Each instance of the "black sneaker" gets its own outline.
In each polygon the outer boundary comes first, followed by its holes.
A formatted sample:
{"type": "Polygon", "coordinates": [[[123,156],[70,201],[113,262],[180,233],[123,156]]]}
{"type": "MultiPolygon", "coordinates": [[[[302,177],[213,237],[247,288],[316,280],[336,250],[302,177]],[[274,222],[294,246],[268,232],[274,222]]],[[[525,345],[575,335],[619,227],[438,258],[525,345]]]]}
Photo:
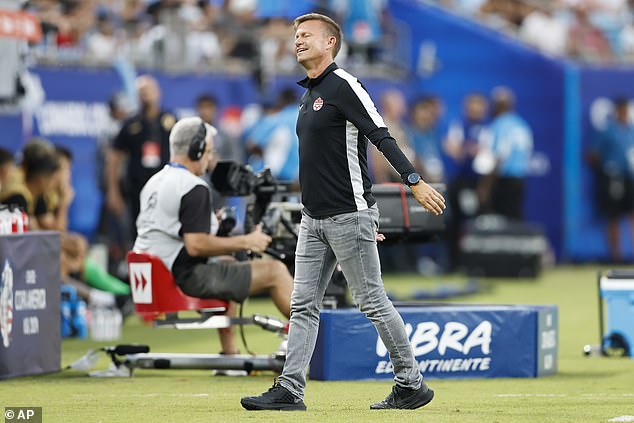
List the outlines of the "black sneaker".
{"type": "Polygon", "coordinates": [[[434,391],[427,386],[423,381],[420,389],[412,390],[394,385],[391,392],[383,401],[371,405],[369,409],[415,409],[423,406],[429,403],[434,398],[434,391]]]}
{"type": "Polygon", "coordinates": [[[245,397],[241,399],[241,405],[248,410],[272,410],[295,411],[306,411],[306,406],[302,399],[297,397],[288,390],[282,386],[276,381],[268,391],[259,396],[245,397]]]}

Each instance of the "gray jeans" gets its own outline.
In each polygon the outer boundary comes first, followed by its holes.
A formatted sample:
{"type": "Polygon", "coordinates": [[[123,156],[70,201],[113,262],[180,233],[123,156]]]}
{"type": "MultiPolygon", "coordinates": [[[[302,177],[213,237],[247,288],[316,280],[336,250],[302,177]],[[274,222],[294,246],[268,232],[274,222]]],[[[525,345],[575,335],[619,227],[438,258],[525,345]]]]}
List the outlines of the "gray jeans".
{"type": "Polygon", "coordinates": [[[314,219],[303,213],[296,250],[295,277],[291,305],[291,314],[287,356],[282,375],[278,379],[280,384],[302,399],[306,382],[306,369],[313,354],[318,330],[320,309],[327,285],[338,261],[346,279],[354,301],[375,326],[380,337],[387,348],[394,367],[395,383],[400,386],[415,389],[420,386],[422,378],[404,327],[404,322],[386,295],[381,276],[380,265],[375,235],[378,229],[379,212],[376,206],[362,211],[342,214],[327,218],[314,219]]]}

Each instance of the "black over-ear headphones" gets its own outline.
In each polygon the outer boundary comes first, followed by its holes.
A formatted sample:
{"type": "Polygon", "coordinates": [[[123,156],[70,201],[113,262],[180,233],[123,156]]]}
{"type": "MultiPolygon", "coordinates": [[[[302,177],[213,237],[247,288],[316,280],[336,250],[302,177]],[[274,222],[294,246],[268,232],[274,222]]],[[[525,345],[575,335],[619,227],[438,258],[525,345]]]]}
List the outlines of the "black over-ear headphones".
{"type": "Polygon", "coordinates": [[[196,161],[200,160],[205,152],[206,146],[206,140],[207,130],[205,126],[204,122],[201,122],[200,127],[191,141],[188,152],[188,156],[191,160],[196,161]]]}

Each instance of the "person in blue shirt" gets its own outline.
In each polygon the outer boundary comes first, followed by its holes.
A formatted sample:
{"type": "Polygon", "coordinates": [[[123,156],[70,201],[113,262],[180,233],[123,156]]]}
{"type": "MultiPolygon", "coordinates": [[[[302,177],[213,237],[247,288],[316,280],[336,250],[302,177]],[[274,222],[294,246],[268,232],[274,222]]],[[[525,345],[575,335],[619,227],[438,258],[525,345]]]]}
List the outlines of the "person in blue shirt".
{"type": "Polygon", "coordinates": [[[277,101],[278,111],[264,118],[267,121],[262,123],[259,130],[252,132],[249,138],[249,152],[261,155],[264,167],[269,167],[276,180],[297,183],[299,175],[299,158],[298,153],[299,143],[295,129],[297,120],[297,111],[298,105],[296,92],[289,88],[281,91],[277,101]]]}
{"type": "Polygon", "coordinates": [[[480,171],[487,174],[479,184],[479,197],[484,210],[498,214],[514,220],[521,220],[523,213],[525,178],[528,174],[530,160],[533,149],[533,137],[532,132],[527,122],[514,111],[515,103],[515,95],[511,90],[505,87],[498,87],[493,90],[491,103],[493,119],[489,127],[489,139],[481,145],[479,153],[480,157],[491,156],[490,172],[483,171],[486,166],[478,162],[478,157],[475,158],[476,171],[480,166],[480,171]]]}
{"type": "Polygon", "coordinates": [[[448,187],[448,195],[450,215],[450,223],[447,229],[447,234],[449,245],[449,264],[451,270],[457,268],[459,264],[459,244],[463,231],[463,225],[467,220],[476,216],[480,208],[477,196],[477,187],[481,176],[475,169],[474,160],[487,136],[488,101],[485,95],[474,92],[466,95],[463,102],[463,114],[462,118],[451,123],[446,137],[443,143],[444,152],[451,160],[455,167],[455,173],[448,187]]]}
{"type": "Polygon", "coordinates": [[[588,155],[589,163],[594,167],[597,177],[597,210],[608,219],[607,232],[608,245],[611,260],[619,263],[622,259],[620,245],[620,235],[619,224],[622,217],[629,216],[633,228],[634,226],[634,126],[628,117],[628,100],[624,98],[615,99],[615,114],[598,136],[588,155]]]}
{"type": "Polygon", "coordinates": [[[338,16],[340,22],[343,22],[342,27],[344,34],[344,38],[348,44],[351,57],[359,56],[371,63],[376,62],[379,54],[379,46],[384,33],[383,29],[387,11],[387,0],[330,0],[330,6],[338,16]]]}
{"type": "Polygon", "coordinates": [[[415,101],[412,108],[411,117],[411,132],[410,136],[415,152],[417,166],[420,170],[421,175],[428,181],[433,182],[440,182],[444,180],[444,169],[441,154],[441,137],[438,125],[438,121],[439,117],[435,110],[435,98],[431,96],[423,96],[415,101]]]}

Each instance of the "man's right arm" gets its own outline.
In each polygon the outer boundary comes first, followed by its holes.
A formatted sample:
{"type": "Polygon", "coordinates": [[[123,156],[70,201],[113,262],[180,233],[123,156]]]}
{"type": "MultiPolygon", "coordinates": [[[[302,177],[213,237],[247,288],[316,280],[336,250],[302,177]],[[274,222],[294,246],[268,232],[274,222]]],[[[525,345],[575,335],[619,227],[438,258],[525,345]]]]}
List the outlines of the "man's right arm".
{"type": "Polygon", "coordinates": [[[248,234],[230,237],[218,237],[208,233],[184,233],[183,237],[186,249],[188,254],[193,257],[204,257],[215,256],[233,253],[246,250],[258,253],[262,253],[271,242],[271,238],[262,232],[260,225],[254,231],[248,234]]]}
{"type": "Polygon", "coordinates": [[[211,226],[210,221],[212,210],[210,193],[207,187],[203,185],[197,185],[181,198],[179,213],[179,219],[184,242],[187,253],[193,257],[204,257],[215,256],[248,250],[260,253],[270,244],[271,238],[262,232],[260,224],[249,234],[231,237],[218,237],[210,233],[211,226]]]}

